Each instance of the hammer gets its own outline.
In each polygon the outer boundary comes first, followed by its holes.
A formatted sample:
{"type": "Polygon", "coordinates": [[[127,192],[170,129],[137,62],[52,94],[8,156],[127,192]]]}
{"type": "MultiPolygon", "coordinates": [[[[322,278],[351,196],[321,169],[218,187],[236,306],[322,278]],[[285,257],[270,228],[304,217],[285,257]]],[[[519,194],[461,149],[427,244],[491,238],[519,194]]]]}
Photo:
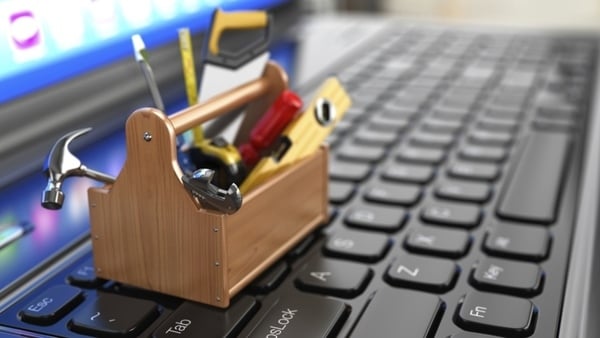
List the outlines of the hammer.
{"type": "Polygon", "coordinates": [[[115,177],[90,169],[83,165],[79,159],[69,151],[69,144],[76,138],[89,132],[93,128],[85,128],[73,131],[61,137],[53,146],[48,154],[43,168],[45,173],[48,177],[48,183],[42,194],[41,205],[47,209],[56,210],[61,208],[64,200],[64,194],[61,189],[63,181],[68,177],[73,176],[82,176],[91,178],[105,183],[110,184],[115,182],[115,177]]]}

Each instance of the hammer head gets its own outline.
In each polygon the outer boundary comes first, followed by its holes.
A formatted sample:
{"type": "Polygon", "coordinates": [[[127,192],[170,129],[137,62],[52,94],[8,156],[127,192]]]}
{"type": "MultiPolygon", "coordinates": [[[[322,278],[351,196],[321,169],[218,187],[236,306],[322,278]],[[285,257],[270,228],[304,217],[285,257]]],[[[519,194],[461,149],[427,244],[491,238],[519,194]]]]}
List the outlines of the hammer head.
{"type": "Polygon", "coordinates": [[[83,176],[85,172],[79,159],[69,151],[69,144],[76,138],[89,132],[92,128],[86,128],[73,131],[61,137],[53,146],[47,156],[43,169],[48,178],[48,183],[42,194],[41,205],[45,208],[55,210],[61,208],[64,200],[64,194],[61,189],[63,181],[68,177],[73,176],[83,176]]]}

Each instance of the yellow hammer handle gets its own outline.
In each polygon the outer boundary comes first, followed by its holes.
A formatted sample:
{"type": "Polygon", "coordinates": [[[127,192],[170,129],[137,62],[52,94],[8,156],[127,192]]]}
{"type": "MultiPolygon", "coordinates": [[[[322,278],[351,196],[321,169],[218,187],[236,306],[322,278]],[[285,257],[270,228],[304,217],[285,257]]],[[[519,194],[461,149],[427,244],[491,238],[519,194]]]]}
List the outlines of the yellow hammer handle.
{"type": "Polygon", "coordinates": [[[268,23],[268,17],[266,12],[262,11],[249,11],[227,12],[217,9],[214,14],[209,45],[209,51],[213,54],[217,55],[219,51],[219,47],[218,43],[223,32],[228,29],[252,29],[265,27],[268,23]]]}

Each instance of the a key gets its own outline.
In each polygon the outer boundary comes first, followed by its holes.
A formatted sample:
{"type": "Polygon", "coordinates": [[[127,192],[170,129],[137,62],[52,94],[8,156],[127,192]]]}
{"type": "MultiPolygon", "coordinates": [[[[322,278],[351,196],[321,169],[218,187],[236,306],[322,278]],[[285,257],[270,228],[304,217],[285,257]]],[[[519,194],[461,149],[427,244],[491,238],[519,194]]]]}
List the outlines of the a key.
{"type": "Polygon", "coordinates": [[[88,288],[93,288],[99,286],[105,281],[96,277],[94,264],[93,263],[93,259],[90,258],[75,268],[67,277],[68,283],[78,286],[88,288]]]}
{"type": "Polygon", "coordinates": [[[486,291],[505,293],[521,296],[531,296],[541,292],[541,288],[543,283],[543,273],[541,268],[538,264],[519,262],[494,258],[483,258],[478,262],[471,275],[471,283],[477,288],[486,291]]]}
{"type": "Polygon", "coordinates": [[[509,132],[511,133],[516,131],[519,126],[519,122],[516,120],[505,119],[501,119],[490,117],[480,117],[477,122],[477,126],[482,129],[485,130],[501,132],[509,132]]]}
{"type": "Polygon", "coordinates": [[[532,127],[536,130],[541,131],[556,132],[560,132],[569,133],[577,129],[577,122],[572,120],[563,120],[551,119],[536,117],[532,123],[532,127]]]}
{"type": "Polygon", "coordinates": [[[538,132],[533,132],[528,139],[523,152],[518,161],[515,161],[511,176],[504,185],[496,211],[499,216],[505,218],[545,224],[554,223],[559,206],[560,190],[562,183],[571,144],[570,138],[567,134],[538,132]]]}
{"type": "Polygon", "coordinates": [[[500,295],[488,293],[476,292],[470,292],[462,298],[455,314],[455,320],[458,325],[467,330],[502,336],[517,337],[525,337],[531,334],[534,329],[537,316],[537,310],[534,304],[529,300],[512,296],[500,295]]]}
{"type": "Polygon", "coordinates": [[[410,137],[411,143],[417,146],[429,147],[438,148],[447,148],[452,145],[454,141],[454,136],[451,134],[435,133],[431,133],[420,131],[418,131],[413,133],[410,137]]]}
{"type": "Polygon", "coordinates": [[[432,166],[428,165],[401,163],[397,163],[386,166],[381,175],[383,179],[387,180],[423,184],[429,182],[434,176],[434,170],[432,166]]]}
{"type": "Polygon", "coordinates": [[[505,222],[497,222],[493,228],[487,234],[484,242],[483,249],[490,255],[509,258],[532,261],[540,261],[546,258],[549,252],[549,248],[551,243],[551,236],[547,229],[523,224],[513,224],[505,222]]]}
{"type": "Polygon", "coordinates": [[[353,183],[339,181],[329,180],[329,202],[335,204],[342,204],[346,202],[351,199],[355,192],[355,187],[353,183]]]}
{"type": "Polygon", "coordinates": [[[100,293],[77,312],[76,312],[69,325],[70,329],[78,333],[96,336],[124,336],[126,337],[135,336],[148,326],[158,315],[158,308],[156,303],[148,300],[140,299],[107,293],[100,293]]]}
{"type": "Polygon", "coordinates": [[[336,152],[337,156],[344,160],[360,162],[368,163],[372,163],[380,161],[384,157],[385,153],[385,148],[378,146],[370,146],[360,145],[349,143],[345,143],[338,148],[336,152]]]}
{"type": "Polygon", "coordinates": [[[352,333],[351,337],[360,338],[377,336],[376,332],[381,332],[392,333],[392,335],[406,337],[432,337],[435,333],[445,307],[443,301],[437,296],[421,292],[409,290],[383,287],[377,291],[374,297],[368,305],[356,327],[352,333]]]}
{"type": "Polygon", "coordinates": [[[419,225],[412,230],[406,237],[404,244],[406,249],[413,252],[450,258],[458,258],[464,256],[467,252],[470,246],[472,239],[467,231],[460,229],[447,229],[440,227],[436,227],[419,225]]]}
{"type": "Polygon", "coordinates": [[[394,261],[386,272],[385,277],[386,281],[392,285],[418,289],[433,292],[442,293],[452,288],[458,276],[458,267],[453,261],[442,259],[409,254],[403,254],[394,261]]]}
{"type": "Polygon", "coordinates": [[[255,293],[266,293],[271,291],[275,289],[283,280],[289,271],[289,265],[284,261],[279,261],[265,272],[258,277],[250,286],[250,290],[255,293]]]}
{"type": "MultiPolygon", "coordinates": [[[[310,233],[291,250],[290,250],[286,256],[289,259],[293,260],[305,254],[315,241],[316,240],[316,236],[314,233],[310,233]]],[[[333,210],[333,208],[329,208],[330,210],[330,218],[332,218],[331,210],[333,210]]]]}
{"type": "Polygon", "coordinates": [[[389,131],[398,133],[404,130],[409,124],[409,120],[403,119],[393,118],[378,114],[370,118],[368,122],[368,127],[373,130],[389,131]]]}
{"type": "Polygon", "coordinates": [[[458,151],[461,157],[467,160],[493,162],[501,162],[505,160],[507,156],[507,152],[505,148],[501,147],[485,146],[465,145],[458,151]]]}
{"type": "Polygon", "coordinates": [[[356,182],[360,182],[366,179],[370,175],[371,171],[371,165],[364,163],[356,163],[339,160],[335,159],[331,159],[329,163],[329,177],[333,179],[356,182]]]}
{"type": "Polygon", "coordinates": [[[473,228],[479,224],[481,217],[481,211],[479,207],[474,205],[460,203],[448,202],[440,203],[432,203],[424,206],[421,212],[421,219],[426,222],[438,224],[469,228],[473,228]]]}
{"type": "Polygon", "coordinates": [[[242,327],[256,311],[258,308],[258,304],[256,300],[248,296],[243,296],[233,301],[227,309],[220,309],[193,302],[185,301],[176,309],[171,314],[154,332],[153,338],[163,338],[178,337],[182,338],[205,337],[235,337],[242,327]]]}
{"type": "Polygon", "coordinates": [[[373,230],[389,232],[394,232],[400,229],[404,224],[407,218],[407,212],[402,208],[390,206],[385,206],[369,203],[356,203],[347,211],[344,221],[351,226],[373,230]]]}
{"type": "Polygon", "coordinates": [[[456,133],[462,128],[463,124],[458,121],[447,120],[443,120],[432,118],[428,118],[423,120],[422,129],[431,132],[452,133],[456,133]]]}
{"type": "Polygon", "coordinates": [[[373,275],[373,271],[367,266],[362,264],[317,256],[307,263],[301,270],[295,280],[296,286],[300,289],[306,291],[319,293],[346,298],[352,298],[357,296],[364,291],[373,275]]]}
{"type": "Polygon", "coordinates": [[[20,319],[29,323],[41,325],[49,325],[59,320],[83,300],[83,294],[80,289],[67,285],[56,285],[42,292],[34,297],[19,313],[20,319]]]}
{"type": "Polygon", "coordinates": [[[373,145],[380,146],[388,146],[395,142],[398,137],[397,133],[388,131],[375,131],[365,128],[359,128],[352,136],[354,140],[357,144],[373,145]]]}
{"type": "Polygon", "coordinates": [[[344,303],[323,297],[313,296],[298,292],[288,292],[281,298],[270,308],[257,326],[253,328],[248,337],[256,338],[275,337],[288,337],[292,338],[315,337],[334,337],[348,315],[349,309],[344,303]]]}
{"type": "Polygon", "coordinates": [[[396,205],[410,206],[416,204],[420,199],[422,195],[422,190],[421,186],[412,184],[402,183],[397,183],[377,181],[369,186],[364,193],[364,198],[369,201],[377,203],[396,205]]]}
{"type": "Polygon", "coordinates": [[[468,137],[470,142],[474,144],[483,145],[500,146],[504,147],[509,145],[513,141],[513,137],[511,133],[505,132],[492,131],[480,130],[474,130],[470,132],[468,137]]]}
{"type": "Polygon", "coordinates": [[[422,164],[440,164],[445,158],[446,154],[444,150],[440,149],[430,148],[426,148],[411,146],[403,146],[396,151],[396,156],[398,160],[422,164]]]}
{"type": "Polygon", "coordinates": [[[493,181],[497,179],[500,175],[500,171],[499,167],[495,164],[487,163],[479,163],[460,161],[455,161],[448,169],[448,174],[453,177],[460,178],[475,180],[489,181],[493,181]]]}
{"type": "Polygon", "coordinates": [[[376,262],[383,258],[391,245],[391,241],[388,236],[381,234],[348,229],[342,229],[329,237],[323,249],[326,255],[336,257],[366,262],[376,262]]]}
{"type": "Polygon", "coordinates": [[[492,336],[484,334],[478,333],[466,332],[462,332],[460,333],[454,334],[448,337],[449,338],[498,338],[498,336],[492,336]]]}
{"type": "Polygon", "coordinates": [[[442,181],[441,181],[436,185],[435,192],[437,197],[446,199],[471,202],[482,203],[486,202],[491,197],[491,188],[487,183],[463,181],[464,180],[457,180],[447,179],[442,181]]]}

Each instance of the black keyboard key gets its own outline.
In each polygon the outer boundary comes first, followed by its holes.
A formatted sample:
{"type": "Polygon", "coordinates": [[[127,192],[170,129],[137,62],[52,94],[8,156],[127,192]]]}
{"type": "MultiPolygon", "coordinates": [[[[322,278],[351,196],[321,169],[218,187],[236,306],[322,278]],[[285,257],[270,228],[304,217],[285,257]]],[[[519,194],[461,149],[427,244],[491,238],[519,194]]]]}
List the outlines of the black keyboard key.
{"type": "Polygon", "coordinates": [[[315,337],[335,337],[339,328],[347,317],[349,310],[345,304],[339,301],[330,299],[303,294],[298,292],[292,293],[290,292],[276,302],[268,311],[261,321],[252,331],[247,337],[263,338],[268,337],[288,337],[292,338],[315,337]]]}
{"type": "Polygon", "coordinates": [[[498,338],[498,336],[484,335],[486,334],[467,332],[462,332],[460,333],[454,334],[448,337],[449,338],[498,338]]]}
{"type": "Polygon", "coordinates": [[[407,212],[402,208],[372,204],[373,203],[356,203],[347,211],[344,221],[351,226],[373,230],[389,232],[394,232],[400,229],[404,224],[407,218],[407,212]]]}
{"type": "Polygon", "coordinates": [[[350,298],[355,297],[362,293],[373,276],[373,271],[367,266],[362,264],[327,258],[316,256],[303,267],[294,282],[299,289],[306,291],[319,293],[346,298],[350,298]]]}
{"type": "Polygon", "coordinates": [[[531,334],[534,329],[537,316],[537,310],[534,304],[530,300],[510,296],[487,293],[475,292],[470,292],[461,300],[455,314],[455,320],[458,325],[467,330],[474,331],[496,335],[514,337],[525,337],[531,334]]]}
{"type": "Polygon", "coordinates": [[[432,118],[428,118],[422,121],[422,129],[431,132],[452,133],[456,133],[461,129],[463,125],[460,121],[444,120],[432,118]]]}
{"type": "Polygon", "coordinates": [[[155,338],[161,338],[178,337],[182,338],[207,337],[235,337],[259,307],[256,300],[248,296],[242,296],[236,300],[226,309],[221,309],[187,301],[182,303],[156,330],[152,337],[155,338]]]}
{"type": "Polygon", "coordinates": [[[255,293],[267,293],[275,289],[283,280],[289,271],[289,265],[284,261],[279,261],[274,265],[272,266],[252,283],[250,287],[250,290],[255,293]]]}
{"type": "Polygon", "coordinates": [[[386,281],[392,285],[411,288],[440,293],[447,291],[452,288],[458,276],[459,267],[453,261],[442,259],[409,254],[404,254],[396,259],[391,265],[387,271],[385,277],[386,281]]]}
{"type": "Polygon", "coordinates": [[[329,164],[329,177],[333,179],[343,180],[348,181],[359,182],[364,180],[370,175],[371,169],[370,165],[365,163],[356,163],[338,160],[334,159],[330,159],[329,164]]]}
{"type": "Polygon", "coordinates": [[[483,249],[490,255],[502,257],[533,261],[540,261],[544,259],[548,256],[551,242],[551,236],[547,229],[528,225],[519,225],[502,222],[498,222],[492,230],[488,232],[484,242],[483,249]]]}
{"type": "MultiPolygon", "coordinates": [[[[291,250],[287,253],[286,258],[293,260],[305,254],[312,245],[316,240],[316,236],[315,233],[310,233],[298,244],[291,250]]],[[[337,211],[333,208],[329,207],[330,211],[329,215],[330,217],[330,223],[334,217],[337,215],[337,211]]]]}
{"type": "Polygon", "coordinates": [[[441,163],[445,158],[446,154],[443,149],[429,148],[418,147],[412,146],[404,146],[397,150],[396,155],[397,159],[401,161],[424,164],[431,164],[435,165],[441,163]]]}
{"type": "Polygon", "coordinates": [[[83,334],[95,336],[109,336],[134,337],[147,327],[158,315],[158,309],[157,304],[151,301],[107,293],[102,293],[95,297],[77,312],[69,323],[69,328],[74,331],[83,334]]]}
{"type": "Polygon", "coordinates": [[[366,190],[364,194],[365,199],[372,202],[386,204],[410,206],[416,204],[420,199],[422,195],[422,190],[421,186],[412,184],[385,182],[378,181],[370,185],[366,190]]]}
{"type": "Polygon", "coordinates": [[[468,145],[464,145],[459,151],[461,157],[467,160],[491,162],[500,162],[505,160],[507,156],[507,152],[505,148],[501,147],[483,146],[468,145]]]}
{"type": "Polygon", "coordinates": [[[433,255],[451,258],[458,258],[464,256],[467,252],[470,246],[472,239],[467,231],[459,229],[446,229],[441,227],[423,226],[422,225],[413,229],[406,237],[404,244],[406,249],[413,252],[433,255]]]}
{"type": "Polygon", "coordinates": [[[517,120],[493,118],[491,117],[482,117],[478,119],[477,124],[478,127],[485,130],[501,132],[507,132],[511,133],[516,131],[519,126],[519,121],[517,120]]]}
{"type": "Polygon", "coordinates": [[[385,116],[387,115],[376,114],[378,115],[374,115],[369,119],[368,124],[369,129],[374,130],[378,130],[398,133],[404,130],[408,126],[410,122],[408,119],[395,117],[385,116]]]}
{"type": "Polygon", "coordinates": [[[532,132],[519,159],[515,164],[512,176],[505,184],[497,209],[498,215],[505,218],[547,224],[554,223],[559,205],[560,193],[571,142],[568,135],[556,133],[532,132]]]}
{"type": "Polygon", "coordinates": [[[348,229],[342,229],[329,237],[324,247],[325,254],[330,256],[366,262],[376,262],[382,259],[388,250],[391,244],[391,240],[386,235],[348,229]]]}
{"type": "Polygon", "coordinates": [[[416,291],[390,288],[383,288],[378,290],[374,297],[368,305],[362,317],[352,333],[351,337],[361,338],[366,337],[377,337],[379,332],[387,336],[416,337],[433,337],[438,326],[445,306],[442,300],[437,296],[416,291]]]}
{"type": "Polygon", "coordinates": [[[454,137],[452,134],[438,133],[433,133],[418,131],[413,133],[410,137],[411,143],[417,146],[429,147],[438,148],[447,148],[452,145],[454,141],[454,137]]]}
{"type": "Polygon", "coordinates": [[[436,196],[440,198],[462,201],[481,203],[485,202],[491,197],[491,188],[487,183],[463,181],[464,180],[455,180],[447,179],[440,182],[436,185],[435,192],[436,196]]]}
{"type": "Polygon", "coordinates": [[[423,165],[403,163],[396,163],[386,167],[382,173],[382,178],[387,180],[423,184],[429,182],[433,178],[434,174],[434,170],[432,166],[428,165],[423,165]]]}
{"type": "Polygon", "coordinates": [[[499,167],[495,164],[487,163],[476,163],[470,162],[458,161],[449,166],[448,174],[453,177],[474,180],[493,181],[497,179],[500,175],[500,171],[499,167]]]}
{"type": "Polygon", "coordinates": [[[336,150],[337,156],[344,160],[369,163],[379,162],[385,155],[385,148],[378,146],[372,146],[360,145],[349,143],[345,143],[336,150]]]}
{"type": "Polygon", "coordinates": [[[541,292],[543,280],[543,272],[540,266],[536,264],[493,258],[483,258],[478,262],[471,275],[471,282],[476,288],[487,291],[506,293],[522,296],[531,296],[541,292]]]}
{"type": "Polygon", "coordinates": [[[48,325],[52,324],[60,319],[70,311],[83,300],[83,294],[80,289],[67,285],[56,285],[35,296],[19,313],[20,319],[26,322],[39,325],[48,325]]]}
{"type": "Polygon", "coordinates": [[[533,120],[532,125],[533,129],[540,131],[557,132],[561,132],[568,133],[573,131],[577,129],[577,125],[576,121],[570,120],[566,120],[548,119],[538,117],[533,120]]]}
{"type": "Polygon", "coordinates": [[[345,203],[351,199],[355,192],[355,187],[353,183],[349,182],[345,182],[339,181],[329,180],[329,186],[328,184],[329,192],[329,202],[336,204],[341,204],[345,203]]]}
{"type": "Polygon", "coordinates": [[[474,205],[451,202],[441,202],[437,203],[431,203],[423,207],[421,211],[421,219],[426,222],[437,224],[447,225],[468,228],[473,228],[479,224],[481,217],[481,211],[479,207],[474,205]]]}
{"type": "Polygon", "coordinates": [[[388,146],[395,142],[398,138],[398,134],[394,132],[386,131],[375,131],[365,128],[360,128],[353,134],[353,138],[356,143],[361,144],[383,146],[388,146]]]}
{"type": "Polygon", "coordinates": [[[482,130],[472,130],[469,135],[469,141],[475,144],[483,145],[500,146],[504,147],[509,145],[513,140],[513,134],[506,132],[490,131],[482,130]]]}
{"type": "Polygon", "coordinates": [[[76,268],[68,275],[67,279],[69,283],[78,286],[88,288],[93,288],[101,285],[105,281],[101,279],[96,277],[94,264],[93,263],[93,259],[90,258],[76,268]]]}

